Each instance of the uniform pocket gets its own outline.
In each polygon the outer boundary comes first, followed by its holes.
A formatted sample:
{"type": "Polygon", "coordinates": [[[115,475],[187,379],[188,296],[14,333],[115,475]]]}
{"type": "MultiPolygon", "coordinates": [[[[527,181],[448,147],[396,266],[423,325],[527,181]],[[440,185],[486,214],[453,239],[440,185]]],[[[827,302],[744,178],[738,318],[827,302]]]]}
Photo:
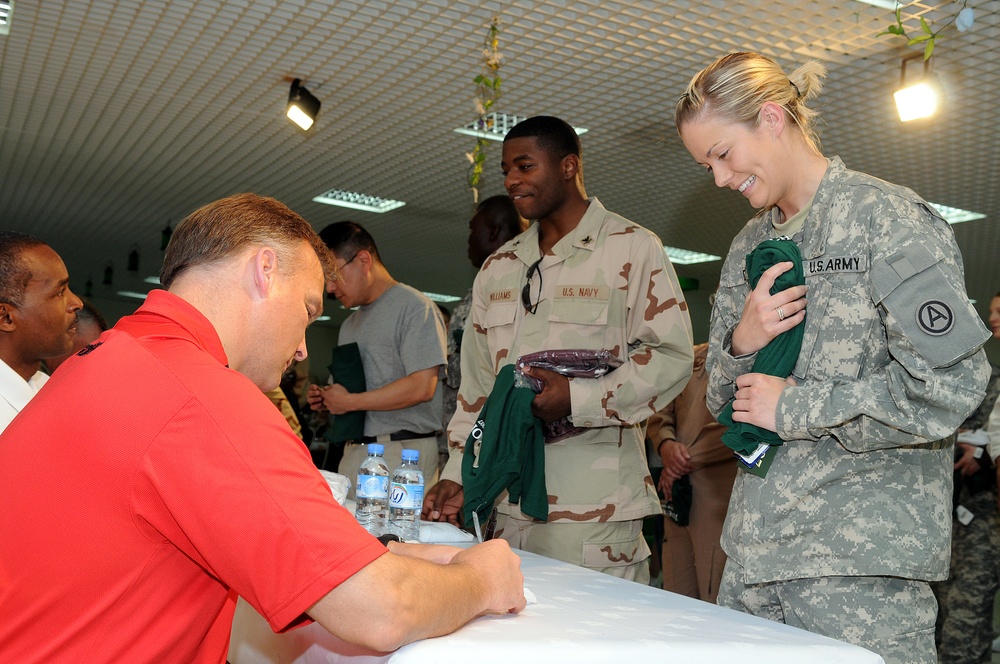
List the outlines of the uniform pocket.
{"type": "Polygon", "coordinates": [[[742,314],[743,304],[751,291],[744,272],[729,272],[721,275],[716,297],[716,304],[712,312],[713,317],[720,316],[725,330],[733,330],[738,323],[742,314]]]}
{"type": "Polygon", "coordinates": [[[601,569],[630,566],[647,558],[650,554],[648,546],[641,532],[641,527],[639,533],[633,537],[603,541],[586,541],[582,543],[582,566],[586,568],[601,569]]]}
{"type": "Polygon", "coordinates": [[[516,317],[518,303],[514,302],[495,303],[488,307],[485,313],[483,324],[486,329],[489,329],[513,324],[516,317]]]}
{"type": "Polygon", "coordinates": [[[866,354],[869,350],[871,329],[877,318],[877,311],[860,286],[862,282],[859,278],[854,289],[837,287],[825,277],[813,277],[807,279],[808,292],[804,335],[800,352],[793,374],[798,379],[821,380],[844,379],[854,379],[859,377],[866,354]]]}
{"type": "Polygon", "coordinates": [[[486,331],[488,347],[494,349],[508,349],[513,339],[513,327],[517,314],[518,301],[494,303],[487,308],[482,324],[486,331]]]}
{"type": "Polygon", "coordinates": [[[872,284],[879,302],[895,319],[904,336],[910,341],[917,352],[934,368],[949,366],[976,351],[990,335],[966,295],[959,290],[940,259],[922,245],[910,245],[904,247],[888,258],[872,266],[872,284]]]}
{"type": "Polygon", "coordinates": [[[558,323],[564,323],[586,325],[606,325],[608,320],[608,299],[594,299],[572,298],[563,299],[557,298],[552,303],[549,316],[550,321],[558,323]]]}

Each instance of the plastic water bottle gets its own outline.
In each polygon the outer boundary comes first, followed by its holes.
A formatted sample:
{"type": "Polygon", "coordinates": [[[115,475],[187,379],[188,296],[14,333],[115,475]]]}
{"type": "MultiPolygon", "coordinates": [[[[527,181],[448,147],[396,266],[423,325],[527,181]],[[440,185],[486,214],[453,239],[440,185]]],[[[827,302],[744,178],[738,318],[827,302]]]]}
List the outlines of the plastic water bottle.
{"type": "Polygon", "coordinates": [[[372,535],[379,536],[385,533],[389,483],[389,469],[383,457],[384,445],[372,442],[368,447],[368,455],[358,468],[356,491],[356,520],[372,535]]]}
{"type": "Polygon", "coordinates": [[[420,513],[422,509],[424,489],[424,476],[418,465],[419,451],[405,448],[402,452],[402,465],[393,472],[391,485],[389,503],[389,512],[390,532],[397,535],[402,539],[415,541],[419,540],[420,513]]]}

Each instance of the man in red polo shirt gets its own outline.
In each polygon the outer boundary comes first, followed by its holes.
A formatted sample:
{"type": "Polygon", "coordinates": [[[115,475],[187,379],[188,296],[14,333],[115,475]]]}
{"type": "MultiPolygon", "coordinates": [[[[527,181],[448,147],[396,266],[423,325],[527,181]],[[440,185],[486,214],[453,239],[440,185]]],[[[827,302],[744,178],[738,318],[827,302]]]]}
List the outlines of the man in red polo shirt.
{"type": "Polygon", "coordinates": [[[236,596],[243,596],[279,632],[314,619],[340,638],[380,650],[391,650],[416,639],[449,633],[480,613],[518,611],[525,606],[517,557],[499,540],[465,550],[390,542],[390,550],[365,532],[333,498],[306,450],[264,395],[294,358],[305,359],[304,329],[323,312],[324,270],[333,265],[324,244],[303,219],[275,200],[243,193],[205,206],[177,225],[160,274],[165,291],[153,291],[143,306],[65,363],[0,440],[0,662],[225,662],[236,596]]]}

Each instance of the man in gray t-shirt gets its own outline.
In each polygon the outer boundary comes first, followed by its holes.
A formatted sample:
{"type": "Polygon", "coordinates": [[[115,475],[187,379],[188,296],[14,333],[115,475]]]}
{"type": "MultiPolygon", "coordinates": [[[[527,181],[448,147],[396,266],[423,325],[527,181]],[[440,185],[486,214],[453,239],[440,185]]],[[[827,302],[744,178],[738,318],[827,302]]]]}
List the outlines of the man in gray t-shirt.
{"type": "Polygon", "coordinates": [[[441,385],[446,362],[445,333],[440,314],[435,304],[420,292],[393,279],[382,262],[372,236],[355,222],[338,222],[328,226],[319,234],[336,256],[340,277],[327,287],[347,309],[358,307],[340,327],[339,345],[355,342],[359,345],[367,391],[354,393],[335,383],[322,387],[314,385],[309,387],[308,400],[313,409],[326,409],[333,415],[366,410],[364,438],[346,444],[339,468],[341,474],[352,477],[367,453],[366,443],[377,442],[384,444],[386,462],[392,469],[400,464],[402,448],[420,451],[419,465],[424,473],[427,488],[436,483],[438,459],[436,436],[441,427],[442,409],[441,385]]]}

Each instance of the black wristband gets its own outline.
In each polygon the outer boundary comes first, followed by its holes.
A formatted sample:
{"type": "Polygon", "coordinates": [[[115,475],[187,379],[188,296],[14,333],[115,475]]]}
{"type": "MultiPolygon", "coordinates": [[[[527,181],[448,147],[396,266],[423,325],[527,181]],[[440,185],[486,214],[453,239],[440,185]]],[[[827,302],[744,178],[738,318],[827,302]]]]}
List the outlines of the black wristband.
{"type": "Polygon", "coordinates": [[[383,545],[387,547],[389,542],[402,542],[402,540],[397,534],[387,533],[376,537],[383,545]]]}

